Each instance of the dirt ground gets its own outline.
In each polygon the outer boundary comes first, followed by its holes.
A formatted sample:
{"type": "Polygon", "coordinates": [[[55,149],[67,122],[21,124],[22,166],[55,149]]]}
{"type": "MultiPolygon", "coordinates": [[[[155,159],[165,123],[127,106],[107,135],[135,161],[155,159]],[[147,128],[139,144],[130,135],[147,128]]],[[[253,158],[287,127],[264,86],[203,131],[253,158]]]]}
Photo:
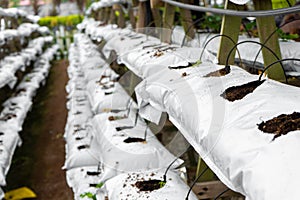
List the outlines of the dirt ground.
{"type": "Polygon", "coordinates": [[[74,198],[72,192],[66,183],[65,173],[61,168],[63,165],[65,157],[65,143],[63,138],[64,128],[67,116],[66,103],[66,97],[65,86],[68,80],[66,71],[68,63],[65,59],[60,61],[55,61],[48,78],[46,86],[42,87],[38,92],[34,102],[32,110],[28,115],[24,125],[23,130],[20,134],[23,141],[22,146],[18,148],[14,156],[12,165],[7,178],[7,186],[5,191],[25,186],[30,188],[36,193],[39,200],[70,200],[74,198]]]}

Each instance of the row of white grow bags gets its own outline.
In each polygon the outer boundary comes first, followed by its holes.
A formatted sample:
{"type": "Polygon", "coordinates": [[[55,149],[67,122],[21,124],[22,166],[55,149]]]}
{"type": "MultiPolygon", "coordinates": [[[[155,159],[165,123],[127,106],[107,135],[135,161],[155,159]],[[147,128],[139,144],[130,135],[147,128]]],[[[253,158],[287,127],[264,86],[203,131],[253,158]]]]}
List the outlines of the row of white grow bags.
{"type": "Polygon", "coordinates": [[[15,74],[18,70],[25,71],[25,69],[32,61],[36,60],[38,56],[42,53],[43,49],[43,47],[47,45],[52,43],[54,37],[50,36],[45,36],[47,37],[41,37],[31,40],[28,45],[27,48],[23,49],[21,52],[13,54],[10,55],[5,57],[4,59],[0,60],[0,88],[5,87],[3,86],[7,85],[11,88],[13,88],[16,83],[17,79],[16,75],[15,74]]]}
{"type": "MultiPolygon", "coordinates": [[[[30,73],[26,74],[22,80],[18,85],[15,90],[13,96],[6,100],[3,104],[3,109],[0,115],[0,142],[1,140],[0,149],[0,185],[5,186],[6,184],[5,177],[10,167],[11,163],[12,157],[17,146],[21,145],[21,141],[19,133],[22,129],[22,126],[28,112],[31,108],[33,99],[39,87],[43,84],[45,84],[45,80],[48,75],[49,70],[51,66],[50,62],[53,58],[58,48],[57,44],[53,46],[48,48],[36,61],[33,69],[30,73]]],[[[0,193],[1,198],[3,198],[3,192],[0,193]]]]}
{"type": "MultiPolygon", "coordinates": [[[[159,39],[142,34],[137,33],[127,28],[121,29],[114,25],[99,26],[101,23],[92,19],[86,19],[78,27],[85,30],[93,39],[103,38],[109,43],[105,46],[104,53],[107,57],[110,51],[112,50],[116,51],[119,56],[120,61],[126,64],[133,72],[142,77],[149,75],[149,71],[155,71],[163,66],[156,65],[154,69],[148,67],[148,62],[144,62],[140,63],[140,61],[148,60],[151,56],[151,62],[157,62],[153,58],[157,58],[157,52],[152,49],[147,48],[147,46],[154,45],[153,47],[164,46],[168,49],[163,52],[166,56],[158,56],[160,60],[171,59],[172,55],[176,53],[177,59],[167,63],[172,66],[173,62],[179,65],[186,65],[187,62],[200,61],[204,62],[209,60],[216,63],[217,59],[213,55],[217,55],[221,37],[216,34],[206,33],[208,34],[198,34],[192,42],[186,43],[192,47],[187,50],[185,46],[180,49],[184,36],[184,30],[180,27],[175,27],[172,33],[172,48],[164,43],[161,43],[159,39]],[[139,59],[129,61],[130,59],[139,57],[139,59]],[[212,55],[207,54],[209,51],[212,55]]],[[[236,53],[236,60],[252,64],[257,54],[258,54],[256,64],[263,67],[263,59],[261,51],[261,45],[256,43],[259,42],[259,38],[249,38],[245,36],[240,36],[238,42],[239,43],[243,43],[237,46],[239,53],[236,53]]],[[[299,51],[300,46],[297,42],[291,41],[279,41],[282,57],[283,59],[290,58],[297,58],[300,56],[299,51]]],[[[285,61],[283,65],[287,74],[299,75],[300,69],[300,65],[298,61],[285,61]]]]}
{"type": "Polygon", "coordinates": [[[20,38],[21,40],[21,44],[24,39],[28,37],[33,33],[35,32],[40,34],[41,35],[49,34],[50,32],[48,28],[44,26],[40,26],[37,24],[27,23],[23,23],[16,29],[6,29],[0,32],[0,45],[4,44],[6,41],[11,40],[15,38],[20,38]]]}
{"type": "Polygon", "coordinates": [[[1,8],[0,6],[0,16],[5,17],[11,17],[16,18],[16,19],[20,17],[27,21],[34,23],[36,23],[40,18],[39,16],[31,15],[29,14],[25,11],[21,9],[15,8],[1,8]]]}
{"type": "MultiPolygon", "coordinates": [[[[131,183],[152,178],[162,178],[166,168],[176,158],[165,149],[146,125],[142,118],[138,117],[136,106],[134,102],[117,81],[118,76],[113,72],[105,62],[96,64],[88,61],[99,59],[100,55],[97,51],[96,47],[86,35],[80,34],[75,35],[75,44],[72,45],[69,51],[69,55],[70,65],[68,71],[70,80],[66,88],[69,94],[67,107],[69,111],[65,132],[66,144],[66,161],[64,167],[67,171],[67,180],[69,185],[74,190],[74,199],[89,198],[85,195],[93,195],[99,199],[104,199],[105,195],[110,199],[125,199],[132,195],[132,198],[145,199],[183,199],[189,189],[173,169],[183,162],[179,159],[172,165],[172,169],[167,175],[168,179],[166,185],[160,189],[152,192],[140,192],[137,187],[133,186],[131,183]],[[134,138],[143,138],[146,131],[147,137],[145,141],[134,143],[127,143],[123,141],[134,138]],[[117,132],[117,128],[121,129],[125,129],[117,132]],[[130,128],[123,128],[126,126],[130,128]]],[[[191,194],[190,199],[197,199],[194,194],[191,194]]]]}
{"type": "MultiPolygon", "coordinates": [[[[141,116],[153,122],[159,122],[160,113],[167,112],[170,118],[209,166],[228,187],[245,195],[247,199],[298,199],[299,195],[297,188],[300,178],[300,163],[296,152],[300,149],[299,140],[299,128],[275,139],[273,134],[267,134],[259,130],[258,124],[283,114],[291,114],[295,112],[300,112],[299,101],[300,90],[296,87],[290,86],[267,79],[258,86],[253,93],[248,94],[242,99],[231,102],[223,98],[223,92],[228,88],[257,80],[258,76],[250,74],[236,66],[231,66],[231,70],[215,64],[213,60],[185,68],[180,64],[175,66],[172,58],[157,59],[162,56],[173,57],[161,50],[163,54],[159,56],[148,56],[148,60],[139,66],[135,64],[146,59],[144,44],[146,36],[142,42],[135,41],[143,37],[128,30],[115,29],[111,26],[97,27],[89,25],[90,29],[99,37],[107,38],[109,47],[103,47],[110,50],[115,48],[120,56],[120,62],[124,61],[124,55],[129,55],[137,49],[141,49],[136,56],[126,60],[126,65],[133,67],[132,71],[145,79],[136,87],[136,92],[141,116]],[[228,72],[223,76],[207,76],[208,74],[221,69],[228,72]]],[[[178,57],[191,63],[189,54],[181,53],[178,57]]],[[[168,45],[159,48],[165,48],[172,47],[168,45]]]]}

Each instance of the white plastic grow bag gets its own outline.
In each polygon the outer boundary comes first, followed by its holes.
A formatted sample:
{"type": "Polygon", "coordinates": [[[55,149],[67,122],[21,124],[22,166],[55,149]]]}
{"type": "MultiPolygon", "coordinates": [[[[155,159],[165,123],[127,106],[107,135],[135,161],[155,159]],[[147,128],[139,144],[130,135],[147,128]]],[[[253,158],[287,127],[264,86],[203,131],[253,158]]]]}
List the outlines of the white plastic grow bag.
{"type": "Polygon", "coordinates": [[[1,133],[0,138],[1,143],[0,148],[1,153],[0,154],[0,164],[4,174],[7,174],[11,164],[12,157],[15,151],[16,147],[21,145],[22,143],[21,139],[18,134],[17,130],[10,130],[10,127],[5,126],[5,124],[2,124],[0,133],[1,133]]]}
{"type": "MultiPolygon", "coordinates": [[[[108,113],[103,113],[95,116],[92,122],[95,129],[95,136],[99,144],[101,156],[103,160],[103,164],[107,167],[115,170],[116,174],[121,172],[136,171],[142,171],[152,169],[166,168],[175,158],[156,138],[151,131],[152,130],[147,129],[147,135],[146,142],[125,143],[124,140],[133,137],[144,138],[144,134],[146,129],[146,124],[139,120],[135,128],[122,130],[123,131],[116,131],[116,127],[130,126],[135,124],[133,120],[132,123],[128,123],[128,119],[109,121],[108,117],[112,114],[108,113]],[[121,121],[126,121],[125,125],[121,121]]],[[[174,168],[180,165],[183,161],[179,160],[171,166],[174,168]]]]}
{"type": "Polygon", "coordinates": [[[229,0],[232,2],[236,4],[243,5],[249,2],[251,0],[229,0]]]}
{"type": "Polygon", "coordinates": [[[92,111],[95,113],[99,113],[108,111],[112,109],[126,109],[127,106],[130,100],[130,97],[119,83],[114,83],[114,87],[113,87],[108,90],[101,89],[103,85],[100,86],[99,83],[96,83],[98,80],[93,80],[89,82],[87,86],[88,96],[92,107],[92,111]]]}
{"type": "MultiPolygon", "coordinates": [[[[74,199],[77,200],[88,199],[86,200],[90,199],[86,197],[79,197],[84,194],[89,193],[93,194],[96,196],[99,192],[98,193],[99,188],[95,187],[94,185],[100,184],[102,181],[103,172],[103,168],[100,166],[95,165],[97,166],[92,166],[76,168],[68,170],[67,169],[66,176],[68,185],[71,187],[74,193],[74,199]],[[95,173],[96,172],[100,174],[94,175],[89,175],[89,172],[95,173]]],[[[97,200],[104,200],[104,196],[100,198],[99,197],[101,196],[97,195],[97,200]]]]}
{"type": "Polygon", "coordinates": [[[294,152],[300,147],[294,142],[299,140],[298,131],[281,137],[272,142],[273,135],[263,133],[258,129],[257,124],[282,114],[290,114],[294,111],[300,111],[299,103],[299,88],[282,84],[268,79],[252,93],[246,96],[241,100],[230,102],[220,96],[226,88],[243,84],[258,79],[258,76],[251,75],[238,67],[232,66],[231,73],[223,77],[202,77],[206,74],[222,67],[209,64],[203,64],[193,69],[185,69],[174,71],[168,70],[144,80],[136,89],[139,104],[142,108],[148,104],[158,112],[167,112],[172,122],[176,125],[186,138],[214,172],[230,188],[243,194],[249,199],[297,199],[299,195],[296,183],[300,178],[299,168],[300,164],[294,152]],[[273,148],[278,142],[285,148],[273,148]],[[188,76],[182,77],[182,72],[186,72],[188,76]],[[281,171],[287,173],[277,173],[281,171]],[[281,186],[285,186],[283,191],[281,186]]]}
{"type": "MultiPolygon", "coordinates": [[[[105,185],[108,193],[108,198],[111,200],[129,199],[150,200],[159,200],[164,199],[181,200],[185,199],[188,192],[189,188],[176,173],[170,170],[167,174],[167,181],[165,185],[161,188],[150,192],[140,191],[135,185],[136,181],[153,180],[157,179],[159,180],[163,180],[163,175],[166,170],[150,170],[148,171],[139,172],[125,173],[121,174],[107,181],[105,185]]],[[[192,191],[189,196],[189,200],[196,200],[198,199],[192,191]]]]}
{"type": "MultiPolygon", "coordinates": [[[[175,45],[174,48],[166,51],[162,51],[162,56],[154,56],[159,51],[153,48],[149,48],[142,50],[142,49],[130,51],[124,55],[120,55],[120,60],[134,72],[140,77],[145,78],[161,71],[166,68],[170,67],[187,66],[190,64],[193,64],[200,60],[200,56],[203,50],[203,54],[201,60],[202,62],[207,61],[212,62],[216,62],[216,57],[201,48],[189,48],[185,47],[181,48],[175,45]]],[[[167,48],[171,46],[167,46],[160,49],[167,48]]]]}
{"type": "Polygon", "coordinates": [[[67,141],[66,148],[66,158],[65,163],[63,167],[63,169],[70,169],[78,167],[89,166],[93,166],[98,165],[99,162],[101,162],[101,157],[98,155],[101,150],[98,143],[97,142],[93,137],[88,138],[89,132],[86,137],[86,139],[82,140],[75,141],[69,146],[67,141]]]}

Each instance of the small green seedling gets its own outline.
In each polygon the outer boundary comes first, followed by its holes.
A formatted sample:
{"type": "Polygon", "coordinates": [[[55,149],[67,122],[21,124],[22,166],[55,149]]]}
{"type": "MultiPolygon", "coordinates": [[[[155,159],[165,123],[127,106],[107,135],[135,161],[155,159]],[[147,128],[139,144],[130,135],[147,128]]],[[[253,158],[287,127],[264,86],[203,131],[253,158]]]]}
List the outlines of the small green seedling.
{"type": "Polygon", "coordinates": [[[101,188],[104,184],[105,183],[101,182],[97,184],[96,187],[97,188],[101,188]]]}
{"type": "MultiPolygon", "coordinates": [[[[87,197],[93,200],[98,200],[96,198],[96,194],[94,194],[90,192],[87,192],[79,195],[81,196],[79,197],[83,198],[87,197]]],[[[104,184],[105,183],[101,182],[99,183],[94,187],[98,188],[102,188],[104,184]]]]}
{"type": "Polygon", "coordinates": [[[91,193],[92,192],[87,192],[83,194],[80,194],[80,197],[83,198],[87,197],[93,200],[97,200],[96,197],[96,195],[91,193]]]}
{"type": "Polygon", "coordinates": [[[161,181],[158,183],[160,188],[164,187],[166,183],[167,182],[161,181]]]}

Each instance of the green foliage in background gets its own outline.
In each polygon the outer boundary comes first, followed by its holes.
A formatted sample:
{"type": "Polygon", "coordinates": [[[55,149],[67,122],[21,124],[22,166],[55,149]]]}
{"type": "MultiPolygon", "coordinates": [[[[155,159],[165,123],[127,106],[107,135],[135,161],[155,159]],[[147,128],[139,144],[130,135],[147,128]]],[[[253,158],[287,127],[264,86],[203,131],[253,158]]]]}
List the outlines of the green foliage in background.
{"type": "Polygon", "coordinates": [[[12,7],[18,7],[20,2],[20,0],[11,0],[12,2],[12,7]]]}
{"type": "Polygon", "coordinates": [[[52,29],[53,28],[60,25],[64,25],[63,26],[75,28],[76,25],[82,22],[83,18],[83,16],[81,15],[71,15],[67,16],[50,16],[44,17],[39,20],[38,24],[42,26],[46,26],[52,29]]]}
{"type": "Polygon", "coordinates": [[[208,27],[211,31],[216,32],[220,32],[222,21],[222,17],[219,15],[206,15],[203,22],[201,23],[202,29],[207,29],[208,27]]]}
{"type": "Polygon", "coordinates": [[[297,34],[291,34],[283,32],[281,29],[278,29],[277,31],[279,38],[281,38],[283,41],[294,40],[299,38],[299,35],[297,34]]]}

